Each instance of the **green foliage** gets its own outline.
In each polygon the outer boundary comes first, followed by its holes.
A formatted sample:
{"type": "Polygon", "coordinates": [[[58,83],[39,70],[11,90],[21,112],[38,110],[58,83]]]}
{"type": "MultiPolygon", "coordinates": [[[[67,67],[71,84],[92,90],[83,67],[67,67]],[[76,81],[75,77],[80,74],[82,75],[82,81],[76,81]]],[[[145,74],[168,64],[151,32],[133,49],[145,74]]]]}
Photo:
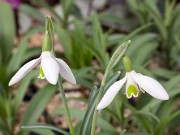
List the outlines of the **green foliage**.
{"type": "MultiPolygon", "coordinates": [[[[158,0],[128,0],[127,2],[129,7],[125,10],[131,15],[127,17],[122,17],[111,15],[104,9],[100,12],[93,11],[90,17],[84,18],[76,18],[74,8],[76,8],[74,0],[60,0],[63,9],[62,16],[56,13],[53,7],[43,0],[29,0],[34,6],[22,3],[18,10],[29,15],[34,19],[39,22],[40,26],[35,27],[25,33],[18,42],[14,53],[13,48],[15,37],[15,23],[13,10],[9,3],[0,2],[0,97],[0,131],[7,135],[12,135],[16,124],[17,115],[24,97],[29,86],[38,75],[38,71],[33,71],[24,78],[19,85],[15,86],[14,88],[18,87],[14,95],[12,88],[8,87],[8,83],[11,76],[26,62],[31,59],[40,55],[41,49],[36,47],[30,48],[27,45],[30,38],[35,34],[44,31],[44,16],[35,6],[43,8],[50,12],[54,21],[54,34],[57,35],[58,40],[64,51],[63,54],[56,53],[57,56],[61,56],[73,70],[77,83],[80,84],[81,90],[88,88],[90,92],[89,99],[82,100],[87,106],[87,110],[82,110],[78,108],[69,108],[72,118],[78,119],[78,123],[75,127],[76,135],[91,135],[92,125],[97,121],[98,130],[97,135],[152,135],[174,134],[179,125],[180,113],[177,103],[180,95],[179,86],[180,78],[178,69],[180,65],[180,33],[179,29],[180,25],[180,4],[175,1],[166,0],[162,1],[158,0]],[[162,101],[152,98],[146,93],[141,94],[137,99],[126,100],[122,89],[110,105],[100,113],[96,113],[96,105],[106,91],[118,78],[123,76],[124,72],[122,65],[121,58],[126,53],[132,61],[132,65],[135,70],[153,77],[163,85],[171,98],[167,101],[162,101]],[[127,32],[122,32],[119,26],[125,26],[129,28],[127,32]],[[103,80],[97,77],[99,73],[104,74],[103,80]],[[74,17],[73,21],[69,21],[70,16],[74,17]],[[132,45],[128,46],[129,42],[124,42],[130,40],[132,45]],[[159,59],[157,63],[154,62],[157,57],[159,59]],[[108,21],[108,26],[104,25],[108,21]],[[99,86],[101,84],[100,88],[93,85],[99,86]]],[[[66,135],[71,134],[61,128],[46,124],[36,124],[39,117],[45,109],[47,104],[55,93],[58,87],[47,85],[41,89],[34,95],[20,121],[22,129],[17,135],[25,135],[34,132],[41,135],[53,135],[55,131],[66,135]]],[[[54,109],[53,115],[65,115],[66,111],[64,107],[54,109]]]]}
{"type": "Polygon", "coordinates": [[[1,57],[0,61],[0,65],[3,66],[2,64],[5,63],[7,63],[9,57],[10,57],[13,47],[14,40],[15,36],[15,25],[14,21],[13,12],[11,8],[11,5],[7,3],[1,2],[0,3],[0,19],[1,17],[0,26],[0,39],[1,43],[0,56],[1,57]],[[3,14],[6,13],[6,15],[3,14]],[[8,26],[7,24],[8,21],[8,26]]]}
{"type": "Polygon", "coordinates": [[[56,131],[65,135],[69,135],[69,133],[68,133],[62,129],[60,128],[58,128],[54,126],[46,124],[40,125],[41,124],[37,124],[33,125],[21,126],[22,129],[26,130],[30,130],[36,132],[40,134],[42,134],[47,135],[45,134],[50,135],[55,135],[50,131],[53,130],[51,131],[56,131]]]}

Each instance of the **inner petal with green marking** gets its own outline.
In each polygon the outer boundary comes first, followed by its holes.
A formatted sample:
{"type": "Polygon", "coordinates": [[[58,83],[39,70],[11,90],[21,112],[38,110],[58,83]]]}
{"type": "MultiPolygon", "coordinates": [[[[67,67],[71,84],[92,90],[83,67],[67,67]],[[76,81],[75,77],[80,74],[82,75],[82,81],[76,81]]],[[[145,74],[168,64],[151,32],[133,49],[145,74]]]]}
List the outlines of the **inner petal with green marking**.
{"type": "Polygon", "coordinates": [[[133,97],[131,96],[137,97],[138,95],[138,91],[134,85],[129,85],[127,91],[126,96],[129,98],[133,97]]]}
{"type": "Polygon", "coordinates": [[[45,79],[45,76],[41,65],[40,68],[40,69],[38,78],[43,79],[45,79]]]}

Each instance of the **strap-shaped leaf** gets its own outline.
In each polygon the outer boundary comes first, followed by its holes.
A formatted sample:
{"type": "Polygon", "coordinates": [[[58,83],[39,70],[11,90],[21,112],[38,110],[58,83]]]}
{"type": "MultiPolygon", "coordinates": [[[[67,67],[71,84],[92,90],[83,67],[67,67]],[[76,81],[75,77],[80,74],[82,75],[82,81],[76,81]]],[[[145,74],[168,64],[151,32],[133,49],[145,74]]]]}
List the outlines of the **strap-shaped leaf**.
{"type": "Polygon", "coordinates": [[[33,8],[33,7],[26,4],[22,4],[21,2],[21,5],[19,9],[20,11],[26,13],[32,17],[43,23],[44,23],[44,16],[35,8],[33,8]]]}
{"type": "Polygon", "coordinates": [[[138,132],[134,133],[125,133],[125,135],[150,135],[148,133],[142,132],[138,132]]]}
{"type": "Polygon", "coordinates": [[[22,63],[25,59],[26,58],[27,58],[25,55],[28,50],[28,48],[26,44],[27,44],[27,40],[33,35],[38,32],[42,31],[44,29],[41,25],[40,27],[38,27],[32,30],[27,34],[26,34],[20,42],[19,46],[17,50],[17,53],[11,58],[7,68],[7,71],[9,74],[17,70],[22,63]]]}
{"type": "Polygon", "coordinates": [[[41,115],[45,108],[47,104],[50,100],[54,94],[57,88],[56,86],[48,85],[47,86],[40,90],[38,92],[32,99],[28,106],[28,107],[25,112],[21,121],[21,125],[25,125],[29,124],[36,123],[37,120],[40,115],[41,115]]]}
{"type": "Polygon", "coordinates": [[[155,2],[153,1],[145,0],[144,3],[144,5],[148,11],[151,15],[154,20],[154,21],[158,28],[160,32],[163,39],[166,40],[167,38],[167,31],[163,21],[162,16],[161,16],[159,11],[157,7],[155,2]]]}
{"type": "Polygon", "coordinates": [[[15,116],[17,112],[18,113],[19,108],[21,104],[25,93],[27,88],[28,87],[30,82],[32,79],[37,77],[38,73],[37,71],[32,71],[31,74],[28,75],[23,79],[21,84],[17,91],[14,101],[15,114],[15,116]]]}
{"type": "MultiPolygon", "coordinates": [[[[15,32],[15,25],[13,13],[12,9],[10,4],[5,2],[0,2],[0,19],[1,17],[0,26],[0,54],[3,56],[0,56],[2,60],[7,62],[12,50],[14,42],[15,32]]],[[[0,63],[1,65],[1,61],[0,63]]]]}
{"type": "Polygon", "coordinates": [[[92,120],[95,108],[96,103],[95,101],[97,97],[98,93],[98,91],[99,91],[97,87],[93,87],[91,90],[91,93],[89,99],[89,104],[87,110],[83,119],[82,126],[81,125],[80,135],[86,135],[90,134],[92,122],[92,120]]]}
{"type": "Polygon", "coordinates": [[[31,130],[38,129],[44,129],[48,130],[46,129],[50,130],[55,131],[59,133],[62,133],[64,135],[71,135],[69,133],[64,130],[60,128],[58,128],[52,125],[46,124],[41,125],[43,124],[34,124],[36,125],[31,125],[21,126],[22,129],[27,129],[33,131],[31,130]]]}
{"type": "Polygon", "coordinates": [[[128,47],[128,45],[132,42],[129,40],[125,42],[120,45],[113,54],[109,62],[108,66],[106,70],[108,70],[105,72],[110,72],[108,71],[115,67],[117,63],[118,63],[125,53],[128,47]]]}

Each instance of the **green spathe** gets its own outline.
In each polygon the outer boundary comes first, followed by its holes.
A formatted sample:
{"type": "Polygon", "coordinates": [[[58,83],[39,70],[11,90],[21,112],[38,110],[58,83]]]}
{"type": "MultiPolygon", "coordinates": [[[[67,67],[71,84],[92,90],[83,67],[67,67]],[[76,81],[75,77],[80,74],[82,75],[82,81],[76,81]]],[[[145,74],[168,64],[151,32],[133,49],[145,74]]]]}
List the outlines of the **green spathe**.
{"type": "Polygon", "coordinates": [[[123,59],[124,69],[125,67],[126,72],[129,72],[133,70],[132,67],[131,61],[129,57],[128,56],[124,56],[123,59]]]}
{"type": "Polygon", "coordinates": [[[45,30],[48,31],[49,33],[53,32],[52,33],[54,32],[54,28],[52,20],[50,16],[48,16],[46,17],[45,30]]]}
{"type": "Polygon", "coordinates": [[[53,49],[53,37],[54,39],[53,35],[54,29],[53,23],[51,17],[47,16],[49,17],[46,17],[45,28],[45,32],[46,30],[45,34],[42,47],[42,51],[52,51],[53,49]]]}
{"type": "Polygon", "coordinates": [[[51,43],[53,43],[50,35],[48,31],[46,31],[43,42],[42,49],[43,52],[46,51],[52,52],[51,51],[53,47],[53,44],[51,43]]]}

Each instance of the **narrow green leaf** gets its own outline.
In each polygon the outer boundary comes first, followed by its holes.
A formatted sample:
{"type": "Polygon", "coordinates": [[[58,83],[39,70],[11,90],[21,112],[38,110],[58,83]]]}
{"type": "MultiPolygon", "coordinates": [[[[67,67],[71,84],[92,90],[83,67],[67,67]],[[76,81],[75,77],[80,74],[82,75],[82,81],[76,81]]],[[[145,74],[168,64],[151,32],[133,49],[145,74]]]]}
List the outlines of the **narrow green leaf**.
{"type": "Polygon", "coordinates": [[[65,18],[69,18],[68,17],[72,9],[73,3],[75,1],[71,0],[62,0],[63,4],[63,7],[65,18]]]}
{"type": "Polygon", "coordinates": [[[29,32],[28,34],[24,36],[22,40],[21,39],[20,44],[17,50],[17,53],[15,54],[14,55],[10,60],[9,64],[7,68],[8,75],[9,74],[10,74],[16,71],[20,66],[25,59],[23,58],[27,58],[25,56],[27,49],[28,51],[27,43],[28,39],[34,34],[43,30],[45,29],[41,26],[39,27],[38,27],[29,32]]]}
{"type": "Polygon", "coordinates": [[[129,44],[130,44],[131,41],[129,40],[125,42],[119,46],[113,54],[110,60],[108,65],[107,70],[110,70],[115,67],[113,66],[117,66],[116,65],[120,60],[123,56],[127,49],[129,44]]]}
{"type": "Polygon", "coordinates": [[[138,132],[134,133],[125,133],[125,135],[150,135],[150,134],[143,132],[138,132]]]}
{"type": "Polygon", "coordinates": [[[127,53],[130,58],[132,58],[133,61],[135,58],[134,56],[136,52],[136,55],[138,51],[141,47],[146,46],[147,43],[150,43],[158,40],[158,36],[156,34],[152,33],[145,33],[143,34],[139,34],[135,36],[132,38],[131,37],[131,41],[132,41],[130,46],[128,48],[127,53]]]}
{"type": "Polygon", "coordinates": [[[167,33],[166,28],[163,21],[159,11],[156,5],[155,1],[145,0],[144,3],[146,4],[144,4],[148,11],[151,15],[155,22],[162,36],[163,40],[166,40],[167,38],[167,33]]]}
{"type": "Polygon", "coordinates": [[[53,6],[51,6],[46,2],[43,0],[31,0],[31,2],[32,4],[37,5],[46,9],[50,12],[52,13],[52,14],[59,23],[63,22],[62,21],[62,18],[57,14],[53,8],[53,6]]]}
{"type": "Polygon", "coordinates": [[[19,8],[20,11],[26,13],[37,20],[43,23],[44,23],[44,16],[35,8],[33,8],[33,7],[26,4],[21,3],[21,6],[19,8]]]}
{"type": "Polygon", "coordinates": [[[166,10],[165,17],[165,25],[168,26],[172,23],[173,18],[173,14],[174,8],[177,6],[175,6],[176,4],[176,0],[172,0],[172,1],[167,0],[166,3],[166,8],[165,12],[166,10]]]}
{"type": "Polygon", "coordinates": [[[174,89],[168,92],[168,93],[170,97],[171,98],[180,94],[180,92],[179,88],[175,88],[177,89],[174,89]]]}
{"type": "Polygon", "coordinates": [[[158,117],[152,113],[148,112],[147,112],[143,110],[141,111],[142,110],[138,111],[135,113],[141,115],[145,115],[149,116],[155,120],[157,120],[155,121],[159,123],[160,121],[158,117]]]}
{"type": "Polygon", "coordinates": [[[139,55],[136,55],[135,60],[134,58],[133,64],[138,65],[143,65],[143,63],[147,61],[155,50],[157,48],[158,44],[155,40],[154,42],[148,43],[142,47],[140,48],[139,49],[136,53],[139,55]]]}
{"type": "Polygon", "coordinates": [[[89,99],[89,104],[86,112],[83,119],[82,126],[80,131],[80,135],[85,135],[90,134],[91,130],[92,123],[92,119],[95,107],[95,101],[97,97],[99,90],[97,87],[93,87],[91,90],[91,93],[89,99]]]}
{"type": "Polygon", "coordinates": [[[167,82],[166,81],[165,87],[168,91],[172,89],[179,81],[180,83],[180,75],[176,75],[176,76],[172,78],[167,82]]]}
{"type": "Polygon", "coordinates": [[[178,116],[180,115],[180,110],[179,110],[175,112],[168,117],[164,119],[161,123],[161,124],[158,125],[157,129],[155,134],[158,135],[159,135],[163,132],[165,127],[170,121],[174,119],[178,116]]]}
{"type": "Polygon", "coordinates": [[[23,79],[21,84],[17,91],[14,101],[15,115],[17,113],[21,104],[25,93],[27,88],[30,83],[30,82],[32,79],[37,77],[38,76],[38,72],[37,71],[33,71],[29,74],[23,79]]]}
{"type": "Polygon", "coordinates": [[[128,34],[123,40],[124,41],[119,42],[121,43],[124,42],[128,40],[132,40],[130,39],[135,36],[139,33],[146,29],[147,28],[148,28],[153,25],[152,23],[148,23],[144,25],[142,25],[142,26],[137,28],[128,34]]]}
{"type": "MultiPolygon", "coordinates": [[[[85,121],[87,122],[83,123],[86,125],[82,127],[85,127],[80,129],[84,129],[82,133],[84,134],[87,133],[89,134],[91,129],[90,127],[91,127],[92,116],[95,108],[95,105],[93,109],[93,106],[90,107],[92,108],[87,111],[86,112],[82,110],[74,108],[69,108],[71,115],[73,118],[77,118],[80,121],[84,121],[83,118],[87,119],[85,121]],[[87,113],[88,113],[88,115],[84,115],[87,113]]],[[[98,117],[97,123],[97,127],[101,128],[102,130],[116,133],[117,132],[116,128],[112,126],[109,122],[104,119],[100,117],[98,117]]],[[[54,112],[54,114],[63,115],[65,115],[65,108],[57,108],[54,112]]],[[[93,103],[94,104],[95,104],[94,100],[93,103]]]]}
{"type": "Polygon", "coordinates": [[[119,135],[119,133],[116,133],[108,131],[101,131],[95,134],[98,135],[119,135]]]}
{"type": "Polygon", "coordinates": [[[56,91],[57,87],[56,86],[48,85],[47,86],[43,88],[44,89],[38,91],[38,92],[32,99],[29,104],[27,109],[26,110],[26,111],[23,116],[20,123],[22,124],[20,125],[25,125],[35,123],[40,115],[41,115],[45,108],[47,104],[50,100],[56,91]]]}
{"type": "Polygon", "coordinates": [[[51,131],[52,130],[47,129],[43,129],[37,128],[39,129],[26,129],[28,132],[28,130],[32,132],[33,132],[33,135],[35,133],[39,135],[54,135],[56,134],[51,131]]]}
{"type": "Polygon", "coordinates": [[[126,131],[125,129],[119,134],[121,135],[125,135],[126,131]]]}
{"type": "Polygon", "coordinates": [[[108,45],[107,43],[108,47],[119,43],[119,42],[124,40],[125,39],[125,35],[121,34],[111,34],[108,39],[108,45]]]}
{"type": "Polygon", "coordinates": [[[176,75],[178,73],[171,70],[160,68],[157,69],[150,71],[156,76],[162,77],[166,79],[170,79],[176,75]]]}
{"type": "Polygon", "coordinates": [[[26,52],[26,55],[24,57],[25,60],[28,60],[30,58],[39,57],[41,53],[41,51],[42,51],[40,47],[34,47],[30,49],[29,48],[26,52]]]}
{"type": "MultiPolygon", "coordinates": [[[[36,125],[31,125],[21,126],[22,129],[27,129],[33,131],[33,129],[39,129],[37,130],[42,129],[48,129],[54,131],[59,132],[57,133],[62,133],[64,135],[71,135],[69,133],[64,130],[60,128],[58,128],[52,125],[46,124],[41,125],[39,124],[34,124],[36,125]]],[[[48,135],[51,135],[49,134],[45,133],[48,135]]],[[[47,131],[49,130],[45,130],[47,131]]],[[[52,132],[51,133],[52,135],[52,132]]]]}
{"type": "Polygon", "coordinates": [[[0,53],[1,53],[3,57],[2,58],[3,61],[7,62],[9,58],[9,57],[11,54],[14,43],[15,33],[15,25],[13,11],[11,5],[9,3],[0,1],[0,19],[1,17],[0,26],[0,43],[1,41],[0,49],[0,53]]]}
{"type": "Polygon", "coordinates": [[[105,51],[106,47],[105,49],[105,44],[103,40],[103,34],[100,23],[98,17],[96,13],[94,13],[92,18],[93,24],[93,31],[92,35],[93,33],[94,46],[96,49],[97,50],[101,50],[102,53],[105,53],[102,51],[105,51]]]}
{"type": "Polygon", "coordinates": [[[54,24],[55,30],[58,36],[59,43],[61,44],[64,50],[66,58],[69,60],[67,61],[71,61],[72,57],[71,59],[72,53],[72,48],[71,39],[67,31],[58,25],[54,24]]]}

